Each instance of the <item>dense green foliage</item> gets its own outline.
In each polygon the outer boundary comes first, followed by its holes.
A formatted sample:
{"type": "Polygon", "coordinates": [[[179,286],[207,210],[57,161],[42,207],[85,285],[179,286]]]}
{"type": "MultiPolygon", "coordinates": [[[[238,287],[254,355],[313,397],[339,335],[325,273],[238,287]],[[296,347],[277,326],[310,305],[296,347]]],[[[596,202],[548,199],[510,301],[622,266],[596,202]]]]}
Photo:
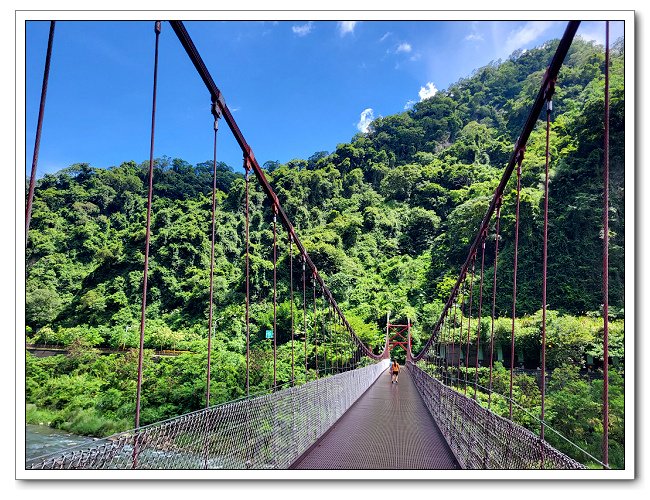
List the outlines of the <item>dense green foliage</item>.
{"type": "MultiPolygon", "coordinates": [[[[376,350],[382,345],[386,314],[413,321],[414,351],[428,339],[495,189],[557,42],[490,64],[405,112],[375,120],[367,134],[360,134],[331,153],[322,152],[286,163],[266,162],[266,175],[312,258],[358,335],[376,350]]],[[[131,426],[135,396],[135,354],[128,349],[138,347],[146,210],[147,163],[127,162],[105,170],[81,163],[42,178],[37,186],[26,256],[26,319],[29,342],[70,346],[70,355],[39,359],[27,355],[28,418],[95,435],[131,426]],[[93,346],[127,350],[127,354],[98,355],[93,346]]],[[[603,110],[603,48],[576,39],[558,79],[550,144],[551,164],[548,297],[549,313],[549,369],[602,364],[602,320],[598,323],[601,295],[603,110]]],[[[210,248],[211,162],[194,165],[166,158],[155,161],[145,347],[188,351],[178,357],[154,358],[149,350],[145,365],[141,422],[146,423],[200,408],[204,400],[210,248]]],[[[221,402],[245,395],[244,258],[244,178],[224,164],[219,164],[215,258],[212,402],[221,402]]],[[[541,120],[529,140],[523,165],[516,340],[524,365],[532,369],[539,364],[543,184],[545,136],[541,120]]],[[[268,389],[272,383],[272,353],[264,332],[272,327],[272,218],[269,202],[254,181],[251,185],[251,393],[268,389]]],[[[612,318],[612,356],[623,362],[624,272],[624,126],[623,47],[619,42],[612,53],[611,96],[610,299],[612,318]]],[[[496,339],[509,348],[512,289],[515,196],[512,179],[504,201],[499,248],[496,339]]],[[[286,384],[291,378],[291,310],[289,296],[289,245],[281,228],[278,252],[278,384],[286,384]]],[[[349,362],[350,352],[334,357],[343,337],[319,326],[317,353],[309,280],[307,284],[308,374],[304,375],[304,348],[296,349],[297,380],[313,377],[316,355],[334,365],[349,362]]],[[[294,249],[294,307],[300,347],[304,338],[302,323],[302,271],[294,249]]],[[[486,250],[486,283],[491,283],[494,239],[492,235],[486,250]]],[[[490,337],[489,307],[483,309],[482,343],[490,337]]],[[[559,399],[548,407],[556,412],[564,403],[559,399]]],[[[325,313],[320,308],[316,323],[320,325],[325,313]]]]}

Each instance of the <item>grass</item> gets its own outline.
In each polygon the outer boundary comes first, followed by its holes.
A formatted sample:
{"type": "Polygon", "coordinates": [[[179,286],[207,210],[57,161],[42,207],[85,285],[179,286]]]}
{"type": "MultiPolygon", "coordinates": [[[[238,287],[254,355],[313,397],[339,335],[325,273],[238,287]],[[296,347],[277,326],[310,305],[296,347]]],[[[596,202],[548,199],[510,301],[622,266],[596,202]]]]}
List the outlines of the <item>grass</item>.
{"type": "Polygon", "coordinates": [[[132,427],[132,421],[123,419],[115,421],[102,417],[94,408],[86,409],[80,409],[69,412],[62,410],[58,411],[45,408],[40,408],[33,404],[26,404],[26,424],[46,425],[79,435],[97,437],[105,437],[132,427]]]}

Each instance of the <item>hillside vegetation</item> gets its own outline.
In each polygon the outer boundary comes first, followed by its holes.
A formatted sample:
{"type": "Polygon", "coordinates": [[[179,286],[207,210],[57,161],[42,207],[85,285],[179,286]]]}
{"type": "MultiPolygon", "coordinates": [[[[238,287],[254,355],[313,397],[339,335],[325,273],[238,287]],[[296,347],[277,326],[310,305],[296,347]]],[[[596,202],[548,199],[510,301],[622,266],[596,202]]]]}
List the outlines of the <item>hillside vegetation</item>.
{"type": "MultiPolygon", "coordinates": [[[[360,338],[376,348],[382,344],[386,315],[413,321],[414,352],[426,341],[455,280],[505,166],[558,41],[492,63],[402,113],[376,119],[367,134],[359,134],[335,149],[285,163],[265,162],[266,174],[310,255],[360,338]]],[[[137,354],[127,350],[138,346],[143,271],[148,163],[127,162],[104,170],[82,163],[43,177],[37,185],[26,257],[26,318],[28,342],[69,346],[70,355],[39,359],[27,354],[27,419],[98,436],[133,426],[137,354]],[[126,349],[128,353],[99,356],[92,347],[126,349]]],[[[601,47],[578,39],[574,42],[557,81],[550,142],[551,169],[548,262],[549,368],[576,380],[577,396],[555,377],[548,390],[558,398],[548,417],[566,433],[597,452],[602,425],[596,399],[600,382],[577,372],[581,368],[602,366],[602,199],[604,54],[601,47]],[[561,409],[570,403],[583,412],[569,420],[561,409]]],[[[195,165],[167,157],[156,160],[145,346],[150,349],[174,349],[188,351],[171,359],[146,356],[141,423],[146,423],[200,408],[204,403],[210,247],[212,162],[195,165]]],[[[245,394],[244,263],[244,178],[229,166],[219,164],[214,295],[215,310],[212,400],[216,404],[245,394]]],[[[545,131],[541,119],[528,142],[523,168],[519,252],[516,342],[526,369],[539,366],[545,131]]],[[[624,122],[623,47],[620,41],[613,50],[611,72],[610,312],[612,321],[610,354],[617,364],[611,385],[618,398],[612,405],[612,461],[621,467],[623,438],[624,206],[624,122]]],[[[251,393],[268,389],[272,382],[272,352],[263,332],[272,326],[272,218],[269,203],[255,182],[251,183],[251,201],[251,393]]],[[[514,178],[504,199],[497,276],[497,342],[509,346],[514,242],[514,178]]],[[[278,383],[290,381],[290,321],[288,245],[285,231],[280,229],[278,256],[278,383]]],[[[494,230],[487,244],[484,297],[491,302],[494,230]]],[[[302,278],[299,260],[294,259],[295,307],[302,313],[302,278]]],[[[490,307],[484,307],[482,335],[490,339],[490,307]]],[[[529,395],[526,405],[534,414],[539,401],[529,395]]],[[[304,354],[297,348],[295,365],[304,367],[304,354]]],[[[296,374],[299,380],[315,376],[302,370],[296,374]]]]}

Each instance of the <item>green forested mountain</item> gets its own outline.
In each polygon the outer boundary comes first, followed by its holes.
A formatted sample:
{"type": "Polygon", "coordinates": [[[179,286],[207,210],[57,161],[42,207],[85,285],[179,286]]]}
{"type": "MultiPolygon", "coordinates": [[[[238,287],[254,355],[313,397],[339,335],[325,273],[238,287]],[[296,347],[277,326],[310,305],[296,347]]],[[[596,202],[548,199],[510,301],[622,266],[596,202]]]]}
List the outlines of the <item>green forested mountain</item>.
{"type": "MultiPolygon", "coordinates": [[[[552,42],[489,65],[402,113],[376,119],[367,134],[359,134],[332,152],[318,152],[307,159],[265,163],[266,175],[320,272],[360,337],[375,346],[381,344],[386,314],[413,320],[415,348],[426,340],[455,280],[505,166],[557,43],[552,42]]],[[[134,397],[133,358],[115,362],[120,370],[89,356],[86,346],[135,347],[138,343],[146,210],[147,163],[128,162],[105,170],[81,163],[42,178],[37,185],[26,257],[26,318],[28,341],[73,346],[66,363],[28,358],[27,398],[34,411],[57,411],[58,424],[82,418],[84,411],[115,421],[130,419],[134,397]]],[[[602,320],[597,320],[601,302],[603,110],[603,48],[576,39],[558,78],[552,118],[548,298],[554,328],[549,353],[551,368],[602,356],[602,320]]],[[[193,166],[180,159],[163,158],[156,161],[147,314],[146,347],[186,349],[190,354],[146,365],[142,420],[150,421],[200,407],[205,387],[202,372],[206,349],[210,246],[211,161],[193,166]]],[[[219,164],[215,280],[215,364],[220,367],[213,386],[215,403],[242,395],[244,336],[244,178],[225,164],[219,164]]],[[[518,339],[534,352],[541,305],[541,273],[545,131],[541,119],[528,144],[523,166],[518,287],[518,339]]],[[[624,297],[624,126],[623,44],[619,41],[612,52],[611,87],[610,301],[612,314],[612,354],[622,360],[624,297]]],[[[251,339],[256,370],[251,385],[268,388],[269,345],[262,337],[272,322],[272,217],[268,202],[254,181],[251,185],[251,339]]],[[[514,205],[513,178],[504,200],[499,254],[497,312],[504,320],[502,335],[509,343],[513,269],[514,205]]],[[[280,380],[288,381],[289,299],[288,242],[281,236],[278,252],[280,380]]],[[[486,251],[486,295],[491,298],[494,232],[486,251]]],[[[296,290],[302,286],[295,260],[296,290]]],[[[301,294],[296,295],[296,306],[302,308],[301,294]]],[[[489,320],[482,333],[489,336],[489,320]]]]}

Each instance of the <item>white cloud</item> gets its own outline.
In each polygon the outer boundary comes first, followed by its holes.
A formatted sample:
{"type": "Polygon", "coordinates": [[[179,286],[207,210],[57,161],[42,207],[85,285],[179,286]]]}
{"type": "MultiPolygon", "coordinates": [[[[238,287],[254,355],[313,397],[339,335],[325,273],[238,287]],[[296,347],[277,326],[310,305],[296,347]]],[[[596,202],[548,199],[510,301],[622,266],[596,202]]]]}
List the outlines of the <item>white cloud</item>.
{"type": "Polygon", "coordinates": [[[378,40],[381,42],[385,41],[388,37],[392,35],[392,32],[387,32],[378,40]]]}
{"type": "Polygon", "coordinates": [[[517,49],[525,48],[523,46],[532,42],[553,26],[556,23],[552,21],[528,21],[525,25],[509,34],[504,45],[505,51],[509,54],[517,49]]]}
{"type": "Polygon", "coordinates": [[[466,41],[474,41],[478,42],[479,41],[483,41],[484,39],[482,35],[478,33],[471,33],[464,37],[465,42],[466,41]]]}
{"type": "MultiPolygon", "coordinates": [[[[586,41],[594,42],[597,44],[604,46],[605,42],[605,33],[583,31],[577,35],[582,38],[586,41]]],[[[611,42],[611,36],[610,38],[610,44],[611,42]]]]}
{"type": "Polygon", "coordinates": [[[416,102],[417,101],[411,100],[409,100],[404,106],[404,110],[410,110],[416,102]]]}
{"type": "Polygon", "coordinates": [[[418,94],[420,98],[420,101],[433,97],[438,91],[436,87],[432,82],[428,82],[423,88],[422,86],[418,94]]]}
{"type": "Polygon", "coordinates": [[[340,36],[344,36],[349,33],[353,33],[356,25],[358,21],[339,21],[338,23],[338,27],[340,36]]]}
{"type": "Polygon", "coordinates": [[[467,41],[480,42],[484,41],[484,37],[483,36],[478,30],[479,26],[479,22],[477,21],[473,21],[472,24],[471,29],[471,33],[470,33],[464,37],[464,40],[467,41]]]}
{"type": "Polygon", "coordinates": [[[292,32],[298,36],[305,36],[311,32],[313,28],[313,23],[314,22],[310,21],[306,24],[302,25],[296,25],[292,26],[292,32]]]}
{"type": "Polygon", "coordinates": [[[374,120],[374,112],[372,108],[367,108],[361,112],[359,121],[357,124],[357,128],[360,132],[367,133],[369,128],[370,123],[374,120]]]}
{"type": "MultiPolygon", "coordinates": [[[[606,41],[605,38],[605,21],[582,21],[577,32],[577,37],[582,37],[585,41],[592,42],[604,46],[606,41]]],[[[624,35],[623,30],[623,22],[619,21],[610,21],[610,46],[612,46],[619,37],[624,35]]]]}
{"type": "Polygon", "coordinates": [[[396,50],[397,53],[404,52],[404,53],[408,53],[412,51],[412,48],[410,44],[406,42],[402,42],[404,43],[399,44],[396,50]]]}

